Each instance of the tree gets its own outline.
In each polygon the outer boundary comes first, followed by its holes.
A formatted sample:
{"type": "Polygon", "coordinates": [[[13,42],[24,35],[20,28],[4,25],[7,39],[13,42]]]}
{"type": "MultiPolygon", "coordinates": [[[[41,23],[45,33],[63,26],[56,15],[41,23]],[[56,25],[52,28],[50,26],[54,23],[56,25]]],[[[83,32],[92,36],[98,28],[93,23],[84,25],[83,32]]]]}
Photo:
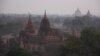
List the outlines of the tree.
{"type": "Polygon", "coordinates": [[[0,35],[0,56],[4,56],[6,53],[8,49],[6,45],[4,44],[2,39],[0,35]]]}
{"type": "Polygon", "coordinates": [[[95,56],[99,56],[100,54],[98,53],[100,50],[100,32],[96,31],[96,29],[91,27],[87,28],[85,28],[81,33],[81,38],[80,38],[82,42],[82,47],[83,45],[85,49],[85,53],[86,52],[89,54],[86,56],[91,56],[91,55],[95,56]]]}
{"type": "Polygon", "coordinates": [[[74,39],[74,37],[72,36],[68,38],[65,42],[64,46],[63,46],[58,50],[62,53],[61,54],[60,56],[100,56],[100,32],[98,32],[95,28],[91,27],[87,27],[89,28],[85,28],[81,33],[81,34],[80,38],[74,39]]]}
{"type": "Polygon", "coordinates": [[[6,56],[32,56],[32,54],[26,50],[21,48],[14,48],[12,49],[8,52],[6,56]]]}

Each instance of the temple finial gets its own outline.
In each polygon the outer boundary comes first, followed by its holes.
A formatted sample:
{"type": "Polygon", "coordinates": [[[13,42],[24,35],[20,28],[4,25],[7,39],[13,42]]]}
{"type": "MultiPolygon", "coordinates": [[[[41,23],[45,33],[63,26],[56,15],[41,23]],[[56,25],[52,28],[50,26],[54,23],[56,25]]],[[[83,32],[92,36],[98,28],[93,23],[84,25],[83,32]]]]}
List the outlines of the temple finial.
{"type": "Polygon", "coordinates": [[[44,15],[44,19],[46,19],[47,18],[46,11],[45,9],[44,15]]]}
{"type": "Polygon", "coordinates": [[[45,11],[45,16],[46,14],[46,9],[45,11]]]}
{"type": "Polygon", "coordinates": [[[29,18],[25,28],[25,32],[26,31],[30,33],[33,33],[34,35],[35,31],[35,28],[32,22],[32,17],[30,13],[29,15],[28,19],[29,18]]]}
{"type": "Polygon", "coordinates": [[[28,24],[32,24],[31,15],[30,13],[29,15],[28,24]]]}

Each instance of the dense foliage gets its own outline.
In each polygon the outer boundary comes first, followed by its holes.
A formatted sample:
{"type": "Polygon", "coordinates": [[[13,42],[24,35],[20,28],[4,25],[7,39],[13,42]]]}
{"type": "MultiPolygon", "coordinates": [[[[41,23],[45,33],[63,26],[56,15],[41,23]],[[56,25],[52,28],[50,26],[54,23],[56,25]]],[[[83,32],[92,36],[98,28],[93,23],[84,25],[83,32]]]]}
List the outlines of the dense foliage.
{"type": "Polygon", "coordinates": [[[94,28],[88,27],[90,28],[85,28],[81,33],[81,34],[80,38],[74,39],[74,37],[71,37],[67,39],[64,46],[60,46],[62,47],[59,49],[61,53],[61,56],[100,56],[100,32],[96,31],[96,29],[94,28]]]}
{"type": "Polygon", "coordinates": [[[21,48],[14,48],[10,50],[6,55],[7,56],[32,56],[32,54],[26,50],[21,48]]]}

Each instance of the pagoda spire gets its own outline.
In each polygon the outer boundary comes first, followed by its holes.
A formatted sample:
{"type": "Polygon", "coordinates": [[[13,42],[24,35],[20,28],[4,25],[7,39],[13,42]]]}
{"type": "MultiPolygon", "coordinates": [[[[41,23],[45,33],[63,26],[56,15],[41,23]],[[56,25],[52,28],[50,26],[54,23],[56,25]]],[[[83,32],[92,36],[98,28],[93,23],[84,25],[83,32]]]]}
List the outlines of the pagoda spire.
{"type": "Polygon", "coordinates": [[[27,24],[25,28],[25,31],[29,33],[33,33],[34,35],[35,31],[35,28],[32,22],[31,15],[29,13],[29,18],[27,24]]]}
{"type": "Polygon", "coordinates": [[[29,14],[28,26],[30,24],[32,24],[31,15],[29,14]]]}
{"type": "Polygon", "coordinates": [[[47,35],[50,29],[50,25],[49,21],[47,17],[46,10],[45,10],[43,18],[41,21],[40,26],[38,33],[38,35],[47,35]]]}
{"type": "Polygon", "coordinates": [[[89,10],[88,11],[86,15],[88,16],[92,16],[89,10]]]}
{"type": "Polygon", "coordinates": [[[77,9],[73,15],[74,16],[82,16],[82,14],[79,8],[77,8],[77,9]]]}
{"type": "Polygon", "coordinates": [[[44,18],[42,19],[46,19],[47,18],[46,11],[46,9],[44,13],[44,18]]]}

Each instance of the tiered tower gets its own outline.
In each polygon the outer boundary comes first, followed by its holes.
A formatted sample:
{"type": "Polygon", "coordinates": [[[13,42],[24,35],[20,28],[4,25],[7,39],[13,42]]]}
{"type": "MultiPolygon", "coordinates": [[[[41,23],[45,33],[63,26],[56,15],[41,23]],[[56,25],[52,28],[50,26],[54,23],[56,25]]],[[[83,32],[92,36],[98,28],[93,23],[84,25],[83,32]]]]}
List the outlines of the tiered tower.
{"type": "Polygon", "coordinates": [[[38,33],[39,36],[45,36],[49,33],[50,29],[50,24],[46,14],[46,11],[45,11],[43,19],[41,20],[40,27],[38,33]]]}
{"type": "Polygon", "coordinates": [[[74,16],[82,16],[82,14],[79,8],[77,8],[77,9],[73,15],[74,16]]]}
{"type": "Polygon", "coordinates": [[[61,45],[63,42],[63,36],[59,34],[56,30],[56,29],[51,28],[50,25],[49,21],[46,14],[46,10],[43,17],[43,19],[41,21],[39,29],[37,35],[36,33],[34,25],[32,24],[31,15],[29,15],[29,19],[27,24],[25,28],[23,28],[25,29],[20,32],[20,38],[19,36],[20,42],[20,47],[23,48],[24,48],[31,51],[39,51],[37,52],[42,53],[47,52],[46,48],[47,50],[47,47],[54,45],[61,45]]]}
{"type": "Polygon", "coordinates": [[[88,17],[92,16],[92,15],[88,9],[88,11],[86,15],[86,16],[90,16],[88,17]]]}
{"type": "Polygon", "coordinates": [[[19,47],[24,48],[30,47],[31,46],[27,44],[30,43],[30,45],[32,41],[30,40],[35,36],[36,32],[35,34],[35,28],[33,24],[31,19],[31,15],[29,15],[29,18],[25,28],[20,31],[19,36],[19,47]]]}
{"type": "Polygon", "coordinates": [[[28,23],[27,24],[24,30],[26,30],[24,31],[30,35],[32,35],[36,33],[35,30],[35,28],[33,24],[31,19],[31,15],[29,15],[28,23]]]}

